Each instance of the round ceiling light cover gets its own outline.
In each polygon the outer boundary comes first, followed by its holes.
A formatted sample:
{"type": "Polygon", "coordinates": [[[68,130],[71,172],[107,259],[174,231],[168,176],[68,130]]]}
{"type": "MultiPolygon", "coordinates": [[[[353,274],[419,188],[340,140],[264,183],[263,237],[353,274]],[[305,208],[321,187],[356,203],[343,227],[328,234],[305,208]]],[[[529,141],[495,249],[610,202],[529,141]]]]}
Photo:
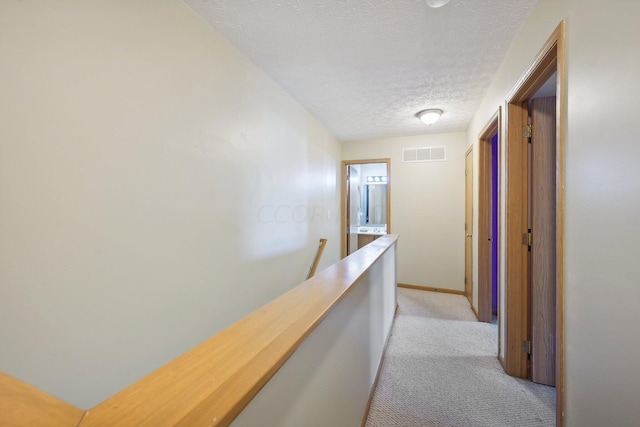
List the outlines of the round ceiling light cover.
{"type": "Polygon", "coordinates": [[[443,113],[443,111],[439,109],[427,109],[419,112],[416,115],[422,122],[428,125],[432,125],[438,121],[443,113]]]}
{"type": "Polygon", "coordinates": [[[427,5],[430,7],[434,8],[438,8],[445,5],[450,1],[448,0],[426,0],[427,5]]]}

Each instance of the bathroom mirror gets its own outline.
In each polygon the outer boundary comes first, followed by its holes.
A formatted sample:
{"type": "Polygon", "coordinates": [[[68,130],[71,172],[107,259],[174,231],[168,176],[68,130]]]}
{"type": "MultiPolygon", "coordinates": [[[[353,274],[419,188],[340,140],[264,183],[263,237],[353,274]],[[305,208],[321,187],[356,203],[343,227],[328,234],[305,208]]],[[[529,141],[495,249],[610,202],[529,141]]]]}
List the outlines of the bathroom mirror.
{"type": "Polygon", "coordinates": [[[362,223],[364,225],[381,226],[386,225],[387,219],[387,184],[375,183],[376,184],[366,183],[362,195],[362,210],[363,214],[362,223]]]}

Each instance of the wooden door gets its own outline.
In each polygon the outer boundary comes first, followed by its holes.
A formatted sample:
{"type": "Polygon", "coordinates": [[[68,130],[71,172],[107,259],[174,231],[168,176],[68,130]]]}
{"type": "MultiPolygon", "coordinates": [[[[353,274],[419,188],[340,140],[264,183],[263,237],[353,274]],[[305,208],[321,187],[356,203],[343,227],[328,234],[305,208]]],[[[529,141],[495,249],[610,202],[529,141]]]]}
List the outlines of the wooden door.
{"type": "Polygon", "coordinates": [[[347,234],[346,238],[347,246],[347,256],[358,249],[358,219],[361,195],[360,194],[359,173],[357,168],[352,165],[348,165],[347,182],[347,224],[346,228],[347,234]]]}
{"type": "Polygon", "coordinates": [[[465,294],[473,307],[473,284],[472,280],[473,256],[473,240],[472,236],[473,228],[473,152],[471,147],[466,153],[465,158],[465,276],[464,280],[465,286],[465,294]]]}
{"type": "Polygon", "coordinates": [[[531,153],[531,280],[531,381],[548,385],[555,385],[556,299],[556,147],[556,97],[537,98],[531,101],[531,120],[532,124],[531,153]]]}
{"type": "Polygon", "coordinates": [[[479,321],[484,322],[491,322],[492,314],[491,308],[492,292],[491,282],[492,278],[492,203],[492,184],[491,179],[492,175],[491,160],[491,138],[485,140],[480,139],[478,145],[478,154],[479,158],[478,171],[478,231],[477,235],[478,239],[478,277],[477,288],[478,298],[477,316],[479,321]]]}

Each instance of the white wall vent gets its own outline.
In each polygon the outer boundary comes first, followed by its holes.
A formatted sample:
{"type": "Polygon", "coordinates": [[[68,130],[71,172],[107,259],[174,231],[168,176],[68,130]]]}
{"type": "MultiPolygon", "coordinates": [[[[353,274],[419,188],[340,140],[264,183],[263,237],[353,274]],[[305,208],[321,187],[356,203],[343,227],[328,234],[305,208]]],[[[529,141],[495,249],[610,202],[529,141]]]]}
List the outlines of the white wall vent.
{"type": "Polygon", "coordinates": [[[413,162],[446,161],[446,147],[442,146],[438,146],[436,147],[429,147],[407,148],[403,148],[402,153],[402,163],[413,162]]]}

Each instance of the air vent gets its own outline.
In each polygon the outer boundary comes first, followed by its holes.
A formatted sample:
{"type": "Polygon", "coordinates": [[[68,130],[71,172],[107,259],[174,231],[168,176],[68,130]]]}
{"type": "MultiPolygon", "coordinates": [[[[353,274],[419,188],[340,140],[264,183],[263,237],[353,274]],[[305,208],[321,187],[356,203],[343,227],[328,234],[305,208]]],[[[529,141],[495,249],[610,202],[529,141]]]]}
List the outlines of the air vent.
{"type": "Polygon", "coordinates": [[[434,147],[403,148],[402,153],[402,163],[415,162],[423,162],[442,161],[446,161],[446,147],[442,146],[438,146],[434,147]]]}

